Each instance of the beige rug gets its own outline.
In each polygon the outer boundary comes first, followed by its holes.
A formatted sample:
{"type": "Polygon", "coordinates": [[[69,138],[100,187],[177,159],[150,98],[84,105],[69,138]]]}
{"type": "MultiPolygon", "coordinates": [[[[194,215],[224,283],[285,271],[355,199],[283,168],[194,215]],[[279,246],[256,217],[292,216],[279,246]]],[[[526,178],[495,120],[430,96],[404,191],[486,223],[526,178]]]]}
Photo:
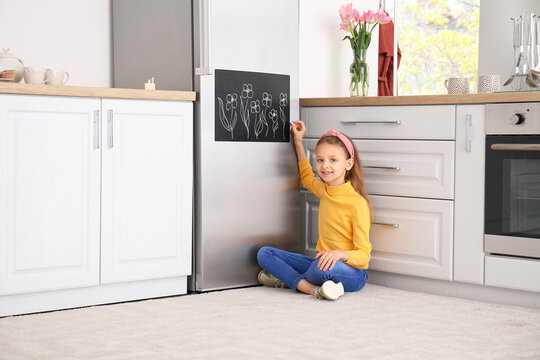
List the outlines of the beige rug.
{"type": "Polygon", "coordinates": [[[321,301],[289,290],[258,287],[78,309],[0,319],[0,359],[358,359],[540,359],[540,310],[484,303],[399,290],[368,284],[361,292],[347,295],[335,302],[321,301]]]}

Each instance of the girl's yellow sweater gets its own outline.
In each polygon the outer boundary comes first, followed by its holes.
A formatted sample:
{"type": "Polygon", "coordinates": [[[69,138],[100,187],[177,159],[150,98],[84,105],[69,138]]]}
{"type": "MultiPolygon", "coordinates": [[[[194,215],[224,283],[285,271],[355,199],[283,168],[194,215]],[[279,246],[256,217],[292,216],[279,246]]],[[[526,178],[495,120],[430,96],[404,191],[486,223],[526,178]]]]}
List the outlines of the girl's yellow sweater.
{"type": "Polygon", "coordinates": [[[370,220],[370,214],[368,205],[365,199],[355,191],[350,182],[336,186],[330,186],[315,178],[310,162],[306,159],[298,163],[301,180],[304,187],[320,198],[318,223],[319,237],[316,248],[317,252],[328,250],[342,250],[348,253],[349,259],[345,263],[355,268],[368,269],[372,246],[369,240],[370,220]]]}

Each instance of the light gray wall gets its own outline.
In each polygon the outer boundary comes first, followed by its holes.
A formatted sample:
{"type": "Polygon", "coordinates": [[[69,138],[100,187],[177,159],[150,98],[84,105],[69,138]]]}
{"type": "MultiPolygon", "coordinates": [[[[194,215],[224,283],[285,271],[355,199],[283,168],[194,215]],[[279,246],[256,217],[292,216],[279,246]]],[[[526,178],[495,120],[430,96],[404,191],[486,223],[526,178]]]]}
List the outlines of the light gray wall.
{"type": "Polygon", "coordinates": [[[14,1],[6,0],[0,0],[0,48],[10,48],[11,53],[22,60],[25,66],[32,66],[62,69],[69,72],[70,77],[66,85],[92,86],[110,86],[112,82],[110,0],[18,0],[14,1]]]}
{"type": "Polygon", "coordinates": [[[503,84],[513,71],[513,22],[509,19],[520,15],[524,9],[540,15],[540,0],[481,0],[480,5],[479,64],[478,75],[499,74],[503,84]]]}

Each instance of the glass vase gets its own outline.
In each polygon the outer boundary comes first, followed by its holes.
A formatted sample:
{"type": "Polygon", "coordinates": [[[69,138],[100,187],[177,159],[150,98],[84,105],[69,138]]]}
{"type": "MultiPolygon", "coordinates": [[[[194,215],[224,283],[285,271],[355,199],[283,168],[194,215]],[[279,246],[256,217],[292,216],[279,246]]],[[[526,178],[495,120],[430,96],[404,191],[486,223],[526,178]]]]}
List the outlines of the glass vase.
{"type": "Polygon", "coordinates": [[[367,96],[369,87],[369,69],[368,65],[366,61],[366,57],[367,49],[360,48],[358,49],[353,49],[353,61],[350,67],[350,79],[349,92],[351,97],[358,96],[367,96]]]}

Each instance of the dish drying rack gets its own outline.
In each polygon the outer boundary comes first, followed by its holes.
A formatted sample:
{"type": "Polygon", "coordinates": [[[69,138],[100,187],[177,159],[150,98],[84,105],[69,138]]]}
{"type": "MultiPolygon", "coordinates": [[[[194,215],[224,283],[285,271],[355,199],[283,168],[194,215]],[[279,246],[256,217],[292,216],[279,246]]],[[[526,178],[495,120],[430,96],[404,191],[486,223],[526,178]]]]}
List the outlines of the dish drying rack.
{"type": "Polygon", "coordinates": [[[528,14],[526,10],[518,17],[510,19],[513,21],[513,36],[514,64],[512,74],[504,84],[504,86],[512,85],[513,89],[517,91],[528,90],[540,90],[540,17],[533,13],[528,14]]]}

